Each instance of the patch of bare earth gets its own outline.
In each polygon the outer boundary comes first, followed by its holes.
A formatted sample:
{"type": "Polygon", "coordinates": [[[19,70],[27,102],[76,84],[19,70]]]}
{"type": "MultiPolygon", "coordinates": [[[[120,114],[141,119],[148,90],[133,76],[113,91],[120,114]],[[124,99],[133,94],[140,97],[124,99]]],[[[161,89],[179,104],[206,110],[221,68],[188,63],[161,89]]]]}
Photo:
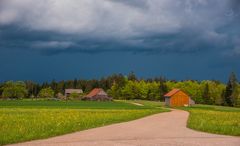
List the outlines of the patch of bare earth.
{"type": "Polygon", "coordinates": [[[42,140],[38,140],[17,144],[15,146],[240,146],[240,137],[226,136],[199,132],[186,128],[186,125],[188,116],[188,112],[178,110],[174,110],[171,112],[162,113],[150,116],[140,119],[128,122],[116,124],[98,128],[87,130],[65,135],[42,140]]]}
{"type": "Polygon", "coordinates": [[[132,104],[139,106],[144,106],[144,105],[139,103],[133,102],[132,104]]]}

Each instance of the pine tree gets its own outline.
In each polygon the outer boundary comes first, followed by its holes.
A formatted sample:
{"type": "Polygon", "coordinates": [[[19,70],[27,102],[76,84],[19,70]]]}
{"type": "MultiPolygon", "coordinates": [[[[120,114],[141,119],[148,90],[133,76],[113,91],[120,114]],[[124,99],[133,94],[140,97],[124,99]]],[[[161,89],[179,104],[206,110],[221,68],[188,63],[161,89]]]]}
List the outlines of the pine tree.
{"type": "Polygon", "coordinates": [[[77,81],[78,83],[77,79],[74,79],[73,84],[73,88],[76,89],[77,87],[77,81]]]}
{"type": "Polygon", "coordinates": [[[233,93],[235,89],[237,86],[237,79],[235,74],[233,73],[235,72],[232,72],[229,78],[229,80],[226,87],[225,96],[225,101],[224,99],[225,104],[229,106],[233,106],[234,104],[234,98],[233,93]]]}
{"type": "Polygon", "coordinates": [[[207,84],[209,83],[205,84],[203,95],[205,105],[206,104],[210,104],[210,100],[209,91],[209,84],[207,84]]]}
{"type": "Polygon", "coordinates": [[[164,101],[164,96],[167,92],[167,86],[164,80],[160,80],[160,87],[159,85],[160,91],[160,100],[163,101],[164,101]]]}
{"type": "Polygon", "coordinates": [[[130,72],[132,73],[129,73],[128,78],[128,80],[135,81],[137,80],[137,78],[134,72],[130,72]]]}
{"type": "Polygon", "coordinates": [[[53,90],[56,95],[57,93],[57,82],[53,79],[51,83],[50,84],[51,89],[53,90]]]}

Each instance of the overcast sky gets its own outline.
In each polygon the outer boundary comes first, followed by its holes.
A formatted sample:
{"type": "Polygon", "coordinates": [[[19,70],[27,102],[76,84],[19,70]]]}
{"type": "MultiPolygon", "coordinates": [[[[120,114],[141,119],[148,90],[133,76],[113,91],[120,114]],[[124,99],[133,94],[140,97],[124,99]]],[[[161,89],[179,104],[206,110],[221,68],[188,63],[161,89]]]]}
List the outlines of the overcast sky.
{"type": "Polygon", "coordinates": [[[232,70],[240,74],[240,0],[43,0],[39,1],[33,0],[0,0],[0,81],[11,80],[32,80],[42,82],[54,79],[59,80],[78,78],[97,78],[115,73],[121,73],[126,74],[133,71],[140,77],[151,77],[164,76],[170,79],[195,79],[199,80],[210,79],[214,79],[225,81],[232,70]]]}

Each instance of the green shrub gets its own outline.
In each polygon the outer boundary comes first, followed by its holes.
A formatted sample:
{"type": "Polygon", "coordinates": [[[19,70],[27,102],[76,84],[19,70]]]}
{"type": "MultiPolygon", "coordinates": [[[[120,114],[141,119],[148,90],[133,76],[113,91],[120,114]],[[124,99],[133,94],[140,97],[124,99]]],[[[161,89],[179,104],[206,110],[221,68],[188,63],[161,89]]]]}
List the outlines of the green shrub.
{"type": "Polygon", "coordinates": [[[53,98],[54,96],[54,91],[49,87],[50,88],[45,88],[40,91],[38,95],[39,98],[53,98]]]}

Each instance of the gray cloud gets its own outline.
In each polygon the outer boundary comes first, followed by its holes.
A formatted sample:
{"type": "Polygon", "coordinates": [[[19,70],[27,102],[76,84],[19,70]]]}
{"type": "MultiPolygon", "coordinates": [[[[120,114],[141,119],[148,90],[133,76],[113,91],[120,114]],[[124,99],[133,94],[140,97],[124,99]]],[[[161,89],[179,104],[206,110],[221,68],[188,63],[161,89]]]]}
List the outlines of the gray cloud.
{"type": "Polygon", "coordinates": [[[74,52],[87,53],[114,52],[118,51],[138,53],[138,52],[147,53],[191,53],[216,49],[216,50],[229,53],[238,52],[239,44],[236,38],[239,38],[238,20],[239,4],[239,0],[223,0],[220,2],[216,0],[184,0],[180,1],[170,0],[134,0],[130,1],[124,0],[71,0],[67,1],[63,0],[43,0],[37,2],[33,0],[0,0],[0,48],[10,49],[12,48],[23,49],[27,49],[51,55],[59,53],[70,53],[74,52]]]}
{"type": "Polygon", "coordinates": [[[240,11],[240,1],[238,0],[230,0],[229,3],[230,3],[230,7],[235,11],[240,11]]]}
{"type": "Polygon", "coordinates": [[[128,6],[138,8],[148,8],[149,7],[148,2],[147,0],[129,0],[131,1],[127,0],[110,0],[110,1],[118,3],[121,3],[128,6]]]}

